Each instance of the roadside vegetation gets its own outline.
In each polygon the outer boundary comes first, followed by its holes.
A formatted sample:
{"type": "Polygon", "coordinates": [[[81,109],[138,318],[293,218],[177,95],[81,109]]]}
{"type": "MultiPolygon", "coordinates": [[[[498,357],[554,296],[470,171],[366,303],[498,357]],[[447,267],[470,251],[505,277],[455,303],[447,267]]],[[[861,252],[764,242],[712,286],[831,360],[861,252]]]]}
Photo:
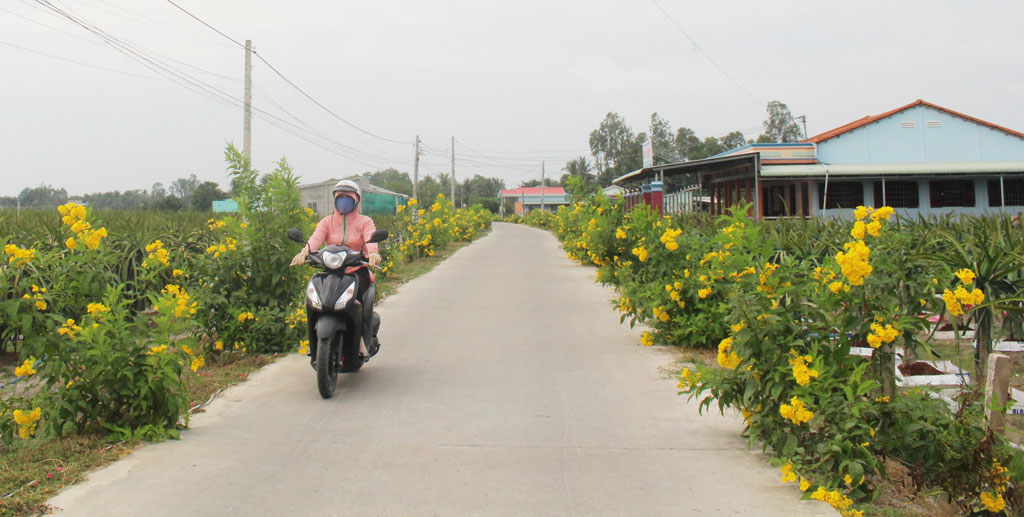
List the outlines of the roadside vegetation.
{"type": "MultiPolygon", "coordinates": [[[[303,288],[313,270],[306,267],[288,267],[298,245],[287,239],[286,229],[296,227],[309,235],[318,219],[301,205],[295,174],[283,159],[272,173],[262,175],[231,145],[224,152],[240,209],[237,214],[142,212],[100,212],[69,202],[56,209],[21,212],[0,211],[0,245],[4,251],[0,265],[0,515],[43,511],[42,503],[59,489],[82,478],[89,470],[127,453],[142,440],[178,439],[191,416],[225,386],[236,384],[280,354],[306,349],[303,288]]],[[[443,195],[425,206],[413,199],[395,215],[374,219],[393,236],[381,246],[383,261],[376,273],[384,294],[490,228],[491,213],[478,206],[456,210],[443,195]]]]}
{"type": "Polygon", "coordinates": [[[700,409],[740,412],[751,446],[761,446],[780,469],[781,481],[798,484],[805,498],[824,500],[844,516],[903,514],[892,505],[894,480],[902,480],[902,490],[973,515],[1017,515],[1024,510],[1024,455],[1017,449],[1019,417],[1011,417],[1007,432],[994,432],[987,426],[982,383],[994,338],[1021,339],[1021,301],[1024,297],[1024,230],[1010,217],[903,220],[887,207],[858,207],[854,221],[754,221],[746,216],[748,207],[734,206],[730,215],[714,218],[699,212],[663,218],[644,204],[629,211],[603,197],[578,196],[575,204],[552,213],[530,212],[521,222],[554,231],[571,259],[598,267],[596,280],[619,288],[616,306],[623,321],[647,326],[641,342],[708,352],[686,354],[695,363],[679,369],[679,394],[698,400],[700,409]],[[940,389],[907,385],[902,370],[935,359],[951,360],[968,372],[962,383],[940,389]],[[936,325],[974,332],[975,338],[944,342],[931,335],[936,325]]]}

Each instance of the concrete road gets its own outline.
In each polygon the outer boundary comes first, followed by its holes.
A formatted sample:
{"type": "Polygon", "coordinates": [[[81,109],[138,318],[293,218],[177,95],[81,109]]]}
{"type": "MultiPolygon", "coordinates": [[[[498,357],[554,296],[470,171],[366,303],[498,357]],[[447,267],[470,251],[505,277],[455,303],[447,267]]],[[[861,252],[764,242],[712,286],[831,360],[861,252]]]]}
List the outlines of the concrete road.
{"type": "Polygon", "coordinates": [[[594,271],[568,261],[550,234],[523,226],[495,224],[492,234],[461,250],[430,273],[409,283],[380,307],[382,352],[356,374],[341,376],[334,399],[321,400],[307,358],[291,355],[262,370],[244,384],[223,392],[177,441],[147,445],[50,500],[64,515],[695,515],[836,515],[822,502],[800,502],[798,488],[780,483],[780,474],[738,436],[742,424],[736,417],[699,416],[695,405],[676,395],[676,382],[658,370],[671,360],[666,352],[639,346],[640,330],[621,325],[610,302],[613,292],[593,282],[594,271]]]}

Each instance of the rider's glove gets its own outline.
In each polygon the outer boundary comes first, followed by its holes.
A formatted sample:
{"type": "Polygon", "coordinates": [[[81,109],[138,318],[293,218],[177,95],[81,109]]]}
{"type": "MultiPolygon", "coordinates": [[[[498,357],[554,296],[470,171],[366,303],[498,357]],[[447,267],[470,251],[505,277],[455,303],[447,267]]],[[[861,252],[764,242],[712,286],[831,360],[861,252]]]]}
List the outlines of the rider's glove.
{"type": "Polygon", "coordinates": [[[308,248],[303,248],[292,260],[290,264],[291,266],[295,266],[303,264],[305,260],[309,253],[308,248]]]}
{"type": "Polygon", "coordinates": [[[382,259],[380,254],[375,252],[371,252],[368,257],[368,260],[371,267],[376,267],[381,263],[382,259]]]}

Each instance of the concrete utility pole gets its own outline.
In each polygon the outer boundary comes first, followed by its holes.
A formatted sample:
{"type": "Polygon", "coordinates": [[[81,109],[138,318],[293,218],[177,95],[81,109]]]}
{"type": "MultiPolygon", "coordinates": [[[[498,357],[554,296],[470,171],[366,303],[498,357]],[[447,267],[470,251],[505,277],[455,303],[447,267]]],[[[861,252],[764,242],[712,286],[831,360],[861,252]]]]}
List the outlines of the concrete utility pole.
{"type": "Polygon", "coordinates": [[[545,206],[545,198],[544,194],[545,182],[545,163],[546,162],[542,161],[542,171],[540,197],[540,208],[543,213],[545,206]]]}
{"type": "Polygon", "coordinates": [[[455,140],[453,135],[451,141],[451,150],[452,154],[451,161],[451,175],[450,179],[451,187],[451,202],[455,208],[455,140]]]}
{"type": "Polygon", "coordinates": [[[417,134],[415,142],[414,174],[413,181],[413,198],[419,201],[418,194],[418,172],[420,152],[419,148],[420,146],[420,138],[417,134]]]}
{"type": "Polygon", "coordinates": [[[252,86],[251,77],[251,65],[252,49],[251,40],[246,40],[245,45],[244,96],[243,146],[243,155],[251,160],[251,109],[252,95],[251,90],[252,86]]]}

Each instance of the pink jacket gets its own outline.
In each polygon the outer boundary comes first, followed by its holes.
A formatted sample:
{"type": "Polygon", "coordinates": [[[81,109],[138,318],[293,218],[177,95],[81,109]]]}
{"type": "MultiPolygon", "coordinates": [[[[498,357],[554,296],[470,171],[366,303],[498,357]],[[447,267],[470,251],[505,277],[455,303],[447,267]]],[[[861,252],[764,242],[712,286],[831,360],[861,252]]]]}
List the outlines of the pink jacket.
{"type": "Polygon", "coordinates": [[[367,243],[376,229],[374,221],[368,216],[360,215],[358,204],[355,210],[347,215],[343,216],[335,209],[335,213],[322,219],[307,242],[310,250],[318,250],[323,244],[343,245],[353,250],[361,251],[365,255],[378,252],[378,243],[367,243]]]}

